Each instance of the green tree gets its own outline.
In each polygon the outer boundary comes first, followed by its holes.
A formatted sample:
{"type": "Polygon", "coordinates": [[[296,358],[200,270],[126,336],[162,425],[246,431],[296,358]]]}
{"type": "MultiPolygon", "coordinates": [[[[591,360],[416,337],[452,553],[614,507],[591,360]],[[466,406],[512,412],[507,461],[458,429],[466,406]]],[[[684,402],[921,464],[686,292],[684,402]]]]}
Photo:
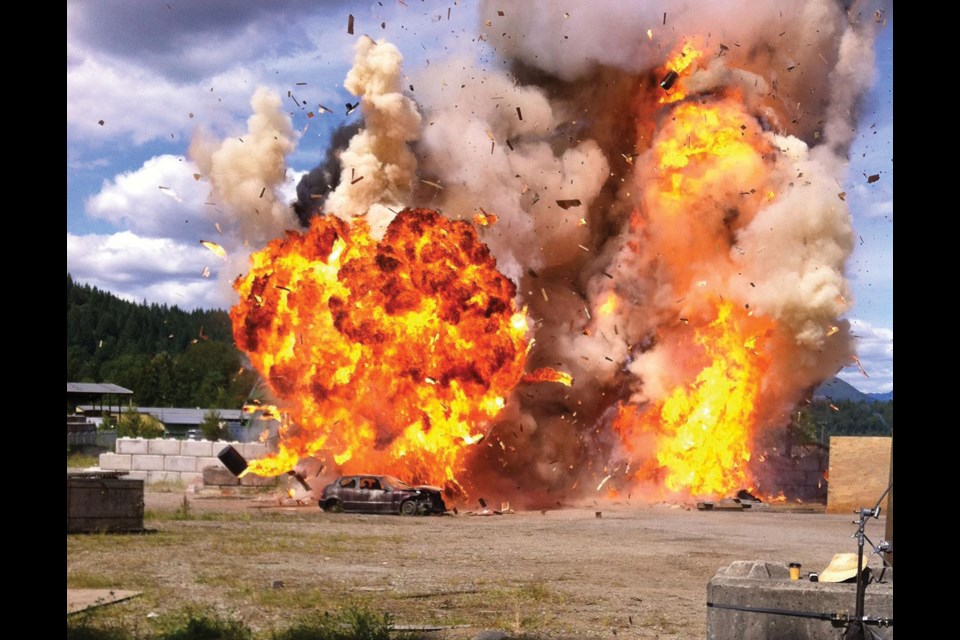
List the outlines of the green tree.
{"type": "Polygon", "coordinates": [[[228,430],[219,412],[214,410],[208,410],[205,414],[200,426],[201,433],[206,440],[215,441],[228,438],[228,430]]]}
{"type": "Polygon", "coordinates": [[[141,414],[132,407],[128,407],[124,412],[119,421],[117,428],[117,437],[151,438],[156,438],[163,437],[165,430],[164,425],[150,415],[141,414]]]}

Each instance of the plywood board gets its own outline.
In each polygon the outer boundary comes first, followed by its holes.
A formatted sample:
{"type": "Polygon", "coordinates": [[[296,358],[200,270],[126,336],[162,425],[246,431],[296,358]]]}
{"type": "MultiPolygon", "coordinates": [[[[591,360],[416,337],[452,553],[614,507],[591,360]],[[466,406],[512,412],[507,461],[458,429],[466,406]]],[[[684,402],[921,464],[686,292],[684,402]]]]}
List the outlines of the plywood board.
{"type": "Polygon", "coordinates": [[[827,513],[851,513],[862,507],[872,508],[887,488],[890,478],[890,473],[892,437],[841,437],[833,436],[830,440],[827,513]]]}
{"type": "Polygon", "coordinates": [[[140,595],[142,591],[130,591],[107,589],[67,589],[67,615],[74,613],[90,608],[114,603],[140,595]]]}

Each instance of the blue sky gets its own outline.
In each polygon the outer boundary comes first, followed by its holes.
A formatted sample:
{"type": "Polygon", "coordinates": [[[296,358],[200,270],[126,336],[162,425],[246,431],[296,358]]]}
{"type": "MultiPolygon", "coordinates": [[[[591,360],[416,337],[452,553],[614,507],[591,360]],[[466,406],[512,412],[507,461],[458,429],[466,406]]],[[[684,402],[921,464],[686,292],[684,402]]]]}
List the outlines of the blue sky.
{"type": "MultiPolygon", "coordinates": [[[[292,202],[297,179],[321,160],[333,129],[358,117],[359,111],[347,116],[344,105],[357,99],[342,87],[353,57],[353,42],[363,34],[387,38],[399,47],[411,74],[455,51],[481,57],[491,52],[475,35],[478,17],[475,1],[342,2],[178,0],[144,3],[125,0],[99,0],[95,2],[67,2],[67,267],[74,278],[133,300],[174,304],[183,308],[228,307],[233,301],[224,283],[234,279],[198,241],[218,239],[216,206],[208,203],[208,185],[189,178],[187,150],[198,127],[224,137],[244,130],[254,88],[264,85],[281,95],[301,135],[295,152],[288,158],[288,184],[284,191],[292,202]],[[355,15],[355,35],[346,33],[349,14],[355,15]],[[322,104],[333,112],[320,114],[315,107],[322,104]]],[[[893,283],[892,11],[876,43],[876,78],[864,101],[844,187],[858,240],[847,269],[856,301],[848,316],[858,337],[858,353],[869,378],[852,366],[839,375],[864,392],[892,390],[893,283]]]]}

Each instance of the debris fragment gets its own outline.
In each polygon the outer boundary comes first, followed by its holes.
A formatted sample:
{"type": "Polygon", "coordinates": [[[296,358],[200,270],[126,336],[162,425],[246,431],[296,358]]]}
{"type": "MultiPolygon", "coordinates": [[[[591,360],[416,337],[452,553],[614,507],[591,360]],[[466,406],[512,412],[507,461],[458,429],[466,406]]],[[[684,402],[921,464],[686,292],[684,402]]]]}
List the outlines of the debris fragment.
{"type": "Polygon", "coordinates": [[[563,209],[566,210],[572,207],[580,206],[582,202],[578,199],[564,199],[562,200],[557,200],[556,204],[563,209]]]}
{"type": "Polygon", "coordinates": [[[521,121],[523,120],[522,115],[521,108],[518,106],[517,105],[516,109],[519,120],[521,121]]]}
{"type": "Polygon", "coordinates": [[[350,185],[355,184],[364,179],[364,176],[361,176],[351,180],[350,185]]]}
{"type": "Polygon", "coordinates": [[[205,266],[201,274],[201,277],[205,278],[209,278],[210,276],[210,268],[205,266]]]}
{"type": "Polygon", "coordinates": [[[265,187],[263,187],[259,195],[259,198],[262,198],[265,192],[265,187]]]}
{"type": "Polygon", "coordinates": [[[346,115],[349,115],[353,113],[359,105],[361,103],[358,101],[357,103],[353,104],[349,103],[349,102],[345,104],[346,108],[346,115]]]}
{"type": "Polygon", "coordinates": [[[201,244],[207,248],[212,252],[219,257],[224,258],[226,257],[226,250],[220,245],[214,242],[205,240],[200,240],[200,244],[201,244]]]}
{"type": "Polygon", "coordinates": [[[104,126],[105,122],[103,119],[100,119],[98,122],[98,123],[100,126],[104,126]]]}
{"type": "Polygon", "coordinates": [[[480,207],[480,213],[475,214],[472,219],[475,225],[486,227],[495,224],[499,219],[496,214],[490,214],[480,207]]]}
{"type": "Polygon", "coordinates": [[[659,85],[663,90],[668,91],[672,88],[679,76],[677,72],[671,69],[663,78],[659,84],[659,85]]]}
{"type": "Polygon", "coordinates": [[[354,33],[354,15],[349,13],[348,17],[348,21],[347,30],[348,34],[353,35],[354,33]]]}
{"type": "Polygon", "coordinates": [[[437,189],[445,189],[443,186],[435,182],[430,181],[422,179],[421,178],[420,182],[429,186],[431,186],[437,189]]]}
{"type": "Polygon", "coordinates": [[[838,196],[841,201],[845,201],[846,192],[840,192],[839,191],[838,196]]]}
{"type": "Polygon", "coordinates": [[[852,358],[858,367],[860,372],[861,372],[864,376],[869,378],[869,376],[865,370],[857,356],[853,355],[852,354],[852,358]]]}
{"type": "Polygon", "coordinates": [[[876,182],[880,179],[880,175],[878,174],[872,174],[874,175],[870,175],[867,179],[868,184],[871,184],[876,182]]]}

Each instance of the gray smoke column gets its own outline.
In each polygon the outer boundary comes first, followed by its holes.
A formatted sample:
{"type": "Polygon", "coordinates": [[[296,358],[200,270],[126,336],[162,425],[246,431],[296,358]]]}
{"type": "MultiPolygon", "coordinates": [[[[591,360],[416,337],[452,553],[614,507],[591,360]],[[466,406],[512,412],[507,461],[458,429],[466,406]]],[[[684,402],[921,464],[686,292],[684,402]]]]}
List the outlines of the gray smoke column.
{"type": "Polygon", "coordinates": [[[364,125],[340,156],[342,169],[339,184],[324,203],[323,209],[346,220],[365,215],[375,237],[381,237],[386,227],[397,212],[409,203],[411,186],[416,170],[416,158],[407,144],[419,138],[420,118],[415,102],[402,94],[402,56],[397,48],[384,40],[376,41],[363,36],[356,42],[354,64],[346,78],[345,87],[360,99],[364,125]]]}

